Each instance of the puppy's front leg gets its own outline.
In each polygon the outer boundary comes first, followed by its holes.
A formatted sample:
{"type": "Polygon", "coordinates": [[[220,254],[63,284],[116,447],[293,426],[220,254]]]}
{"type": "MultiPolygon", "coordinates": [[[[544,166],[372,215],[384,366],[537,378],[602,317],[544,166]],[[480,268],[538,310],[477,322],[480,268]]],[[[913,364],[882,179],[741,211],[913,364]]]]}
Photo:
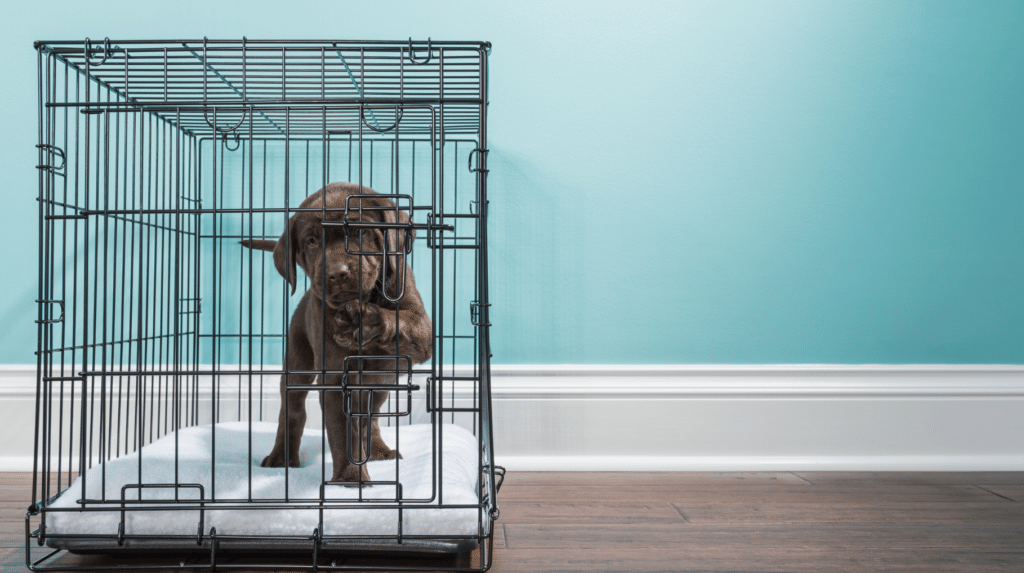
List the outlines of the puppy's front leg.
{"type": "MultiPolygon", "coordinates": [[[[397,458],[402,459],[403,457],[398,451],[390,448],[384,441],[380,434],[379,422],[379,418],[372,418],[372,424],[371,435],[372,446],[370,460],[389,460],[397,458]]],[[[389,395],[389,391],[373,391],[373,413],[379,413],[382,406],[387,400],[389,395]]]]}
{"type": "MultiPolygon", "coordinates": [[[[351,441],[352,457],[357,460],[365,460],[365,432],[369,431],[359,418],[353,416],[350,421],[344,411],[344,394],[340,391],[322,391],[323,398],[322,402],[329,446],[331,451],[333,467],[332,481],[344,481],[349,482],[368,481],[370,477],[364,465],[356,465],[351,462],[348,455],[349,441],[351,441]],[[360,433],[358,426],[361,422],[364,426],[360,433]]],[[[356,392],[352,399],[353,412],[358,413],[363,411],[359,405],[359,396],[364,392],[356,392]]],[[[326,383],[333,386],[341,386],[341,376],[328,376],[326,383]]]]}
{"type": "MultiPolygon", "coordinates": [[[[336,333],[334,339],[338,345],[364,356],[404,354],[409,356],[413,365],[430,359],[431,351],[431,340],[432,326],[424,310],[413,307],[399,311],[383,309],[376,304],[351,301],[335,314],[336,333]],[[396,353],[396,337],[400,343],[396,353]]],[[[388,460],[403,457],[398,451],[390,448],[381,437],[378,418],[372,418],[372,433],[371,460],[388,460]]],[[[373,360],[363,365],[368,371],[393,370],[397,367],[393,360],[373,360]]],[[[373,391],[372,396],[372,413],[379,413],[382,406],[388,399],[389,391],[373,391]]],[[[396,380],[390,374],[371,378],[378,384],[387,384],[396,380]]],[[[397,368],[403,368],[412,364],[399,363],[397,368]]]]}

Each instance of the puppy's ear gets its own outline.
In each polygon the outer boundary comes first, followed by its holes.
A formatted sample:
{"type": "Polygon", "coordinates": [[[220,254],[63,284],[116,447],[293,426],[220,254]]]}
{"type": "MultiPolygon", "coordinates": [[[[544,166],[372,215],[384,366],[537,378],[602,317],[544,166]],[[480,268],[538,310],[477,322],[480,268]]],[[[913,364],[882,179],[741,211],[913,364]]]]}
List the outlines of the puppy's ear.
{"type": "MultiPolygon", "coordinates": [[[[387,229],[387,250],[394,252],[407,252],[411,247],[411,243],[415,238],[415,229],[409,229],[407,233],[405,229],[387,229]]],[[[391,208],[383,211],[383,222],[388,223],[399,223],[406,224],[410,222],[409,214],[406,211],[398,209],[393,209],[394,205],[391,201],[386,201],[386,205],[391,208]]],[[[388,263],[391,268],[397,271],[400,259],[398,255],[388,255],[388,263]]],[[[388,277],[390,282],[397,274],[388,277]]]]}
{"type": "Polygon", "coordinates": [[[287,280],[291,287],[291,294],[294,294],[296,289],[296,262],[298,251],[297,231],[299,224],[293,216],[288,222],[288,227],[273,247],[273,256],[275,265],[280,274],[287,280]]]}

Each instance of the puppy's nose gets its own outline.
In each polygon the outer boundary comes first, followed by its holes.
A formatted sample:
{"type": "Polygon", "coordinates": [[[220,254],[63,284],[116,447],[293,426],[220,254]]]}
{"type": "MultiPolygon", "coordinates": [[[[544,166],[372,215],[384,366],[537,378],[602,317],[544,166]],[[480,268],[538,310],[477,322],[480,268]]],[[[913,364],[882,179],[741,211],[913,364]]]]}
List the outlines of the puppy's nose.
{"type": "Polygon", "coordinates": [[[328,281],[334,283],[342,280],[349,275],[349,268],[347,264],[343,263],[337,263],[330,266],[327,274],[328,276],[328,281]]]}

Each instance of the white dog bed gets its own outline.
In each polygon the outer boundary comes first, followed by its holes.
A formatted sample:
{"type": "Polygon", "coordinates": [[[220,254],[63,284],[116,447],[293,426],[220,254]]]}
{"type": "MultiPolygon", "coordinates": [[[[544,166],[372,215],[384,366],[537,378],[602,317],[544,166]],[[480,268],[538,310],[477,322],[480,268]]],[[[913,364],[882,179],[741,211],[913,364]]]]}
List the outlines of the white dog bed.
{"type": "MultiPolygon", "coordinates": [[[[251,430],[252,448],[249,453],[249,422],[235,422],[185,428],[171,433],[142,448],[142,484],[202,484],[206,500],[213,494],[211,479],[211,449],[216,437],[216,500],[283,500],[285,496],[285,469],[260,467],[260,462],[273,446],[277,424],[253,421],[251,430]],[[175,475],[175,449],[178,461],[175,475]]],[[[204,536],[215,526],[217,535],[311,536],[320,519],[317,509],[252,509],[206,509],[204,513],[204,536]]],[[[454,425],[443,425],[442,472],[443,504],[479,504],[477,439],[466,430],[454,425]]],[[[404,458],[397,461],[404,500],[425,499],[432,497],[432,455],[436,448],[430,424],[401,425],[398,448],[404,458]]],[[[117,547],[111,540],[73,540],[49,537],[54,534],[88,534],[117,535],[121,518],[120,503],[105,506],[107,511],[85,512],[49,512],[47,520],[47,533],[51,546],[82,550],[91,547],[117,547]]],[[[407,503],[402,513],[402,535],[478,535],[478,509],[438,508],[436,496],[432,503],[407,503]]],[[[322,535],[398,535],[398,509],[325,509],[322,535]]],[[[127,505],[124,535],[189,535],[194,548],[199,520],[199,510],[139,511],[137,505],[127,505]]],[[[321,482],[322,431],[306,428],[300,451],[301,467],[289,469],[288,499],[319,499],[321,482]]],[[[138,452],[105,463],[106,500],[120,500],[123,485],[140,483],[138,452]]],[[[326,498],[331,501],[366,499],[395,500],[395,486],[377,485],[361,488],[326,486],[326,498]]],[[[83,497],[81,476],[48,508],[76,508],[83,497]]],[[[369,462],[366,466],[372,480],[396,480],[395,460],[369,462]]],[[[99,500],[104,483],[99,465],[86,472],[87,498],[99,500]]],[[[174,488],[143,488],[142,500],[174,499],[174,488]]],[[[178,488],[179,500],[199,499],[198,488],[178,488]]],[[[391,448],[395,448],[395,427],[381,426],[382,436],[391,448]]],[[[153,547],[137,540],[125,540],[125,546],[153,547]]],[[[466,544],[449,545],[434,550],[464,550],[466,544]]],[[[138,489],[128,489],[125,499],[138,500],[138,489]]],[[[328,449],[325,473],[330,480],[332,465],[328,449]]],[[[245,501],[231,505],[249,505],[245,501]]],[[[352,547],[358,544],[335,544],[352,547]]]]}

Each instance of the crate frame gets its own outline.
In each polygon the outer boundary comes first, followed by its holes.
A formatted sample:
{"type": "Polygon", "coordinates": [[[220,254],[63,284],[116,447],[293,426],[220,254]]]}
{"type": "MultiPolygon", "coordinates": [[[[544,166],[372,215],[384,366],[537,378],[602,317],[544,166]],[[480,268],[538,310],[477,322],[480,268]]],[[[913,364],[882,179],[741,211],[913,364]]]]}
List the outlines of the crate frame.
{"type": "MultiPolygon", "coordinates": [[[[203,229],[213,225],[212,241],[240,238],[216,231],[225,217],[249,218],[248,240],[256,239],[253,217],[288,217],[300,211],[293,200],[329,183],[331,144],[347,143],[350,181],[372,186],[374,146],[383,147],[392,165],[389,196],[414,215],[404,232],[422,232],[430,259],[430,315],[435,321],[431,362],[400,369],[397,355],[392,392],[405,392],[411,411],[414,373],[425,381],[424,405],[436,430],[444,417],[470,416],[479,451],[479,532],[466,538],[429,537],[417,551],[414,536],[412,555],[424,551],[455,552],[452,570],[484,571],[493,563],[493,526],[504,469],[494,464],[491,400],[487,247],[487,89],[489,42],[292,40],[92,40],[81,41],[36,41],[39,75],[39,263],[37,386],[32,501],[26,520],[26,565],[32,570],[88,570],[87,566],[61,564],[62,547],[37,558],[31,546],[47,544],[47,507],[71,484],[74,466],[79,475],[118,456],[134,452],[160,435],[160,413],[146,417],[145,405],[163,407],[164,434],[199,423],[205,392],[199,379],[209,378],[210,421],[221,421],[221,405],[232,398],[221,389],[224,377],[238,378],[238,418],[242,419],[243,380],[248,380],[248,420],[253,420],[253,382],[258,379],[262,409],[264,377],[290,374],[289,368],[264,365],[264,337],[285,337],[292,309],[285,294],[281,334],[245,333],[243,323],[254,329],[255,291],[239,294],[239,332],[224,332],[218,308],[218,258],[223,246],[204,247],[203,229]],[[413,190],[416,186],[415,161],[429,144],[429,202],[402,193],[400,152],[411,143],[413,190]],[[446,179],[447,158],[459,159],[460,143],[467,152],[474,193],[467,211],[452,206],[447,194],[460,188],[446,179]],[[268,146],[284,145],[284,205],[266,206],[268,146]],[[216,204],[224,192],[225,155],[243,150],[240,205],[216,204]],[[166,308],[167,324],[154,328],[142,311],[151,289],[174,286],[173,308],[166,308]],[[445,275],[446,260],[474,263],[472,298],[464,311],[455,311],[459,277],[445,275]],[[118,229],[125,238],[132,227],[131,250],[122,250],[120,264],[139,271],[139,289],[107,285],[118,270],[118,229]],[[471,324],[472,368],[456,366],[457,322],[471,324]],[[297,195],[292,188],[292,149],[305,142],[307,186],[297,195]],[[145,238],[167,249],[167,277],[143,259],[145,238]],[[147,165],[151,192],[154,165],[166,196],[162,202],[128,193],[146,189],[141,171],[147,165]],[[264,206],[256,207],[253,172],[257,145],[262,143],[264,206]],[[320,143],[322,186],[309,187],[310,144],[320,143]],[[125,300],[135,303],[138,295],[138,326],[124,337],[125,300]],[[227,365],[217,352],[230,338],[238,337],[238,364],[227,365]],[[160,336],[173,340],[173,350],[143,339],[147,329],[169,329],[160,336]],[[210,331],[211,368],[201,367],[203,326],[210,331]],[[213,297],[207,296],[203,259],[213,256],[213,297]],[[107,304],[109,295],[120,298],[121,335],[115,336],[117,301],[107,304]],[[137,389],[135,427],[130,427],[132,381],[137,389]],[[471,390],[470,406],[456,406],[456,393],[466,394],[471,390]],[[447,321],[445,286],[452,289],[451,321],[447,321]],[[170,236],[175,236],[173,282],[170,278],[170,236]],[[194,268],[182,270],[182,252],[195,258],[194,268]],[[480,548],[474,565],[464,540],[480,548]],[[122,380],[128,392],[122,426],[122,380]],[[67,289],[68,254],[75,284],[67,289]],[[116,428],[113,407],[115,378],[118,382],[116,428]],[[148,228],[135,247],[135,228],[148,228]],[[260,365],[253,363],[257,338],[260,345],[260,365]],[[467,224],[473,230],[468,238],[457,235],[467,224]],[[248,165],[249,203],[245,206],[246,169],[248,165]],[[207,311],[214,315],[208,325],[200,319],[207,311]],[[242,348],[247,335],[249,354],[244,358],[242,348]],[[247,300],[250,320],[241,316],[247,300]],[[353,178],[353,145],[358,150],[353,178]],[[122,356],[115,368],[115,348],[122,356]]],[[[202,518],[194,547],[209,554],[208,562],[181,563],[180,567],[262,568],[251,564],[219,564],[216,557],[234,543],[239,550],[260,546],[312,554],[312,563],[291,557],[273,567],[361,569],[366,566],[323,562],[332,552],[354,553],[374,548],[363,539],[328,539],[317,530],[296,539],[233,538],[202,530],[202,518]]],[[[121,511],[123,531],[93,539],[102,550],[116,552],[132,535],[124,532],[125,489],[121,499],[81,505],[78,511],[121,511]]],[[[206,498],[200,485],[200,502],[174,506],[203,512],[240,503],[206,498]]],[[[375,504],[329,504],[322,491],[320,500],[284,500],[298,508],[371,507],[375,504]]],[[[293,392],[355,392],[345,387],[288,385],[284,400],[293,392]]],[[[402,543],[401,512],[416,500],[401,500],[381,508],[400,508],[398,537],[376,540],[402,543]]],[[[139,483],[127,489],[168,487],[192,489],[196,485],[139,483]]],[[[411,413],[400,408],[379,416],[398,419],[411,413]]],[[[319,376],[350,374],[347,360],[345,371],[317,370],[319,376]]],[[[388,569],[425,570],[412,561],[388,569]]],[[[164,562],[131,568],[168,568],[164,562]]],[[[441,497],[444,488],[435,481],[435,496],[441,497]]],[[[256,271],[251,253],[247,269],[256,271]]]]}

